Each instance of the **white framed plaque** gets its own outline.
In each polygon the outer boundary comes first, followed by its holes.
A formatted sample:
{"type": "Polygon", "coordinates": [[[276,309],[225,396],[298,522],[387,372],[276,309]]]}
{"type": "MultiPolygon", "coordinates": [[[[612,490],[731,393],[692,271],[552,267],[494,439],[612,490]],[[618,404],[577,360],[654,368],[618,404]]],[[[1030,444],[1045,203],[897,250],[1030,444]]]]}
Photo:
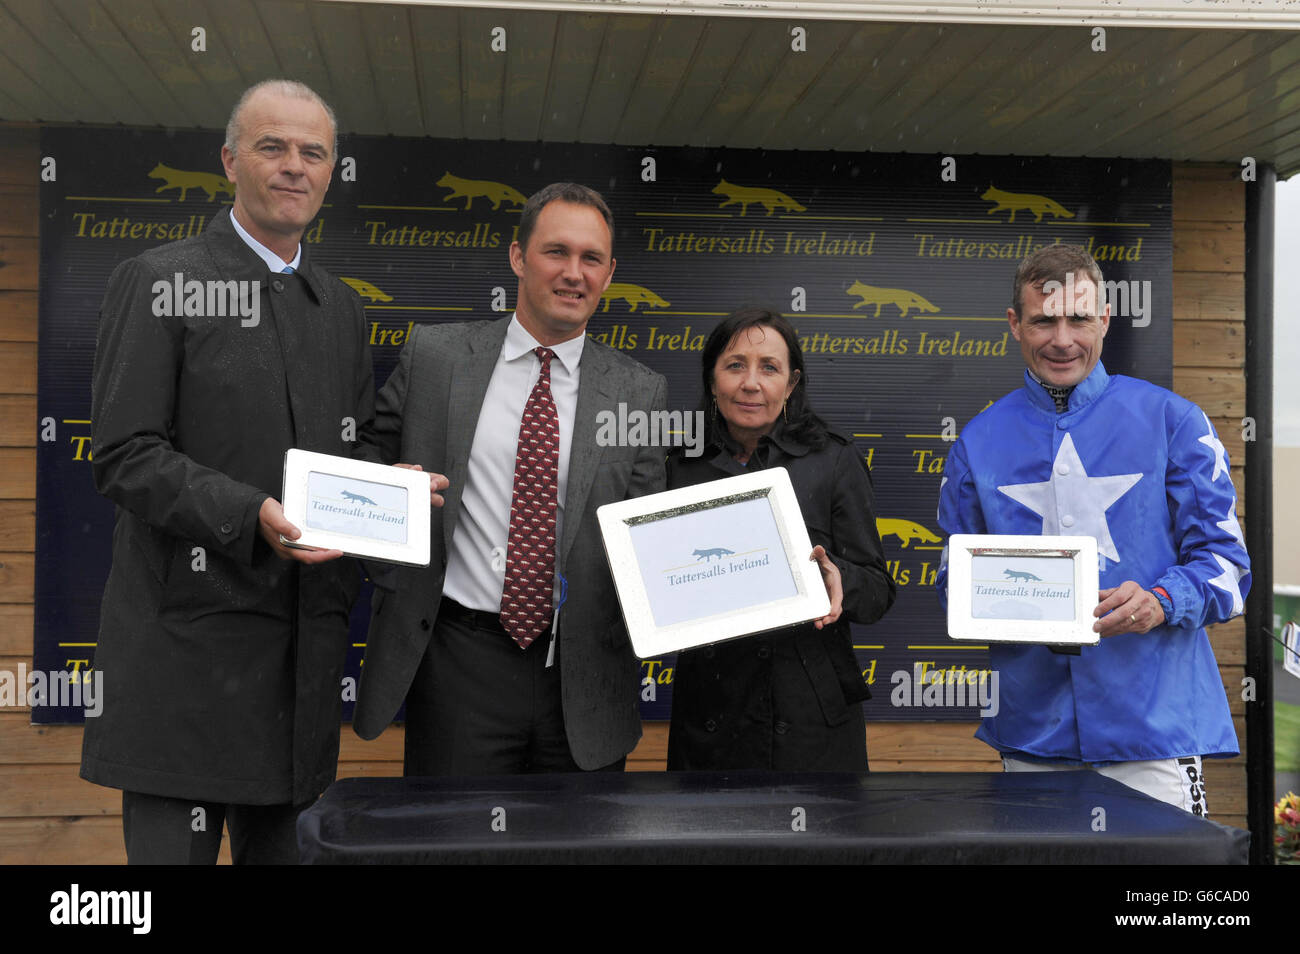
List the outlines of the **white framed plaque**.
{"type": "Polygon", "coordinates": [[[812,546],[786,469],[776,468],[605,505],[596,512],[633,649],[644,658],[797,624],[825,616],[831,607],[817,563],[810,560],[812,546]]]}
{"type": "Polygon", "coordinates": [[[282,503],[286,519],[302,532],[297,540],[280,539],[286,546],[343,550],[345,554],[413,566],[428,566],[430,559],[430,490],[428,473],[291,448],[285,458],[282,503]]]}
{"type": "Polygon", "coordinates": [[[1097,619],[1092,614],[1100,599],[1096,539],[1089,536],[1052,536],[953,534],[948,540],[948,634],[952,639],[985,642],[1035,643],[1053,645],[1096,645],[1101,638],[1092,628],[1097,619]]]}

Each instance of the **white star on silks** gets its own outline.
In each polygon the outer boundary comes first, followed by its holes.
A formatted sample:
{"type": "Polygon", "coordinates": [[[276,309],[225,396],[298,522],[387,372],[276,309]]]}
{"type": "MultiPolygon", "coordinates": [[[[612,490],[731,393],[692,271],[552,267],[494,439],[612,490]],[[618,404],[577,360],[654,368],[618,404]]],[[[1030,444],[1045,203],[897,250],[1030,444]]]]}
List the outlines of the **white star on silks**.
{"type": "Polygon", "coordinates": [[[1246,549],[1244,538],[1240,524],[1235,512],[1235,496],[1232,504],[1225,519],[1216,523],[1218,527],[1230,533],[1243,550],[1246,549]]]}
{"type": "Polygon", "coordinates": [[[1240,590],[1239,582],[1245,572],[1230,561],[1217,553],[1211,554],[1218,563],[1223,571],[1220,576],[1213,578],[1207,581],[1212,585],[1231,595],[1233,600],[1231,615],[1236,616],[1242,612],[1243,602],[1240,590]]]}
{"type": "Polygon", "coordinates": [[[1199,438],[1198,442],[1206,445],[1213,453],[1215,457],[1213,474],[1211,480],[1215,482],[1221,473],[1228,473],[1229,469],[1224,446],[1214,433],[1213,429],[1207,415],[1203,414],[1207,428],[1207,434],[1199,438]]]}
{"type": "Polygon", "coordinates": [[[1091,535],[1097,540],[1098,554],[1115,562],[1120,560],[1105,517],[1105,511],[1145,476],[1141,473],[1095,477],[1088,475],[1074,445],[1071,435],[1067,433],[1053,462],[1049,480],[1043,482],[1000,486],[998,490],[1043,517],[1042,535],[1091,535]],[[1070,526],[1062,528],[1058,515],[1058,504],[1074,519],[1070,526]]]}

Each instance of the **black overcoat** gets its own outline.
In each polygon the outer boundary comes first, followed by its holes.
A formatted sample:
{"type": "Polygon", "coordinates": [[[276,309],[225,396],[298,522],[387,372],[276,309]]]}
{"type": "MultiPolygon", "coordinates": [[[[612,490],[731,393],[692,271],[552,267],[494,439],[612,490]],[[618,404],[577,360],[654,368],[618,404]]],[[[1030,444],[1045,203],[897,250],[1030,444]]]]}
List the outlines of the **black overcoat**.
{"type": "Polygon", "coordinates": [[[679,450],[668,459],[668,486],[673,489],[779,465],[787,469],[813,546],[823,546],[840,571],[844,593],[841,619],[820,631],[810,623],[681,652],[674,668],[668,768],[675,770],[765,769],[792,771],[861,771],[867,768],[865,730],[861,702],[871,696],[853,652],[849,621],[872,624],[893,604],[896,589],[885,563],[874,517],[870,476],[862,458],[846,437],[832,432],[823,447],[813,449],[787,435],[780,422],[760,443],[746,466],[734,460],[735,445],[715,445],[693,460],[679,450]]]}
{"type": "Polygon", "coordinates": [[[258,510],[266,497],[281,495],[284,453],[291,447],[349,456],[355,436],[373,418],[373,385],[363,309],[355,293],[312,263],[305,244],[298,274],[276,275],[239,239],[225,211],[200,236],[149,251],[115,269],[102,307],[93,379],[92,466],[97,488],[117,505],[112,568],[105,588],[94,664],[101,677],[102,715],[87,719],[81,775],[94,783],[157,795],[246,804],[300,802],[312,798],[333,780],[336,768],[349,611],[361,584],[357,564],[348,558],[310,567],[277,558],[258,534],[258,510]],[[258,323],[239,316],[176,315],[174,305],[158,298],[179,280],[259,281],[258,323]]]}

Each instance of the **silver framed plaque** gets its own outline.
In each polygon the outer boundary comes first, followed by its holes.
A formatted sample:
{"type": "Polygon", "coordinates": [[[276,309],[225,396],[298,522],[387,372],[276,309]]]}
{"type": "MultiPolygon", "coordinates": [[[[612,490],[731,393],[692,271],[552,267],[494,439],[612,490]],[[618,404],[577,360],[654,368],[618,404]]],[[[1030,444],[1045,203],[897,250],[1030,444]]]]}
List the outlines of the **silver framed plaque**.
{"type": "Polygon", "coordinates": [[[1100,599],[1096,539],[1089,536],[1053,536],[954,534],[948,540],[948,634],[952,639],[985,642],[1035,643],[1054,645],[1096,645],[1100,636],[1092,628],[1097,619],[1092,615],[1100,599]]]}
{"type": "Polygon", "coordinates": [[[344,554],[413,566],[428,566],[430,559],[430,479],[427,473],[291,448],[285,458],[282,503],[286,519],[302,532],[297,540],[280,539],[287,546],[343,550],[344,554]]]}
{"type": "Polygon", "coordinates": [[[827,615],[830,605],[818,565],[808,559],[813,549],[786,469],[774,468],[598,507],[598,519],[627,628],[636,654],[645,658],[809,621],[827,615]]]}

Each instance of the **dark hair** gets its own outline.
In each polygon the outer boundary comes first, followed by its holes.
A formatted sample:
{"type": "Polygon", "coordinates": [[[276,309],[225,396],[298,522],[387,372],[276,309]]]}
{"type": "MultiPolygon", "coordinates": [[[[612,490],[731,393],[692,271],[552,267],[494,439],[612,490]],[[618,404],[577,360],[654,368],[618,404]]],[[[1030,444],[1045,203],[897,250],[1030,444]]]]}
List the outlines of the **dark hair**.
{"type": "Polygon", "coordinates": [[[717,360],[737,335],[751,328],[771,328],[781,335],[788,347],[790,374],[798,373],[798,380],[787,401],[784,414],[786,419],[785,432],[792,438],[812,448],[819,448],[827,442],[827,425],[808,405],[806,395],[807,375],[799,342],[793,326],[779,313],[761,307],[744,307],[731,313],[713,329],[705,344],[701,358],[703,389],[700,405],[706,419],[705,436],[706,443],[721,443],[724,425],[715,412],[712,395],[713,373],[717,360]]]}
{"type": "Polygon", "coordinates": [[[518,244],[525,250],[541,210],[549,203],[556,200],[593,207],[600,213],[609,229],[612,250],[614,234],[614,220],[611,212],[602,196],[594,190],[580,184],[569,182],[560,182],[547,185],[527,199],[521,213],[517,236],[518,244]]]}
{"type": "Polygon", "coordinates": [[[1029,255],[1019,264],[1014,278],[1012,306],[1019,321],[1021,317],[1021,296],[1024,285],[1038,286],[1047,281],[1052,280],[1064,283],[1067,275],[1083,273],[1092,280],[1097,289],[1098,295],[1097,304],[1100,309],[1105,304],[1102,272],[1093,257],[1082,246],[1053,244],[1045,247],[1029,255]]]}

